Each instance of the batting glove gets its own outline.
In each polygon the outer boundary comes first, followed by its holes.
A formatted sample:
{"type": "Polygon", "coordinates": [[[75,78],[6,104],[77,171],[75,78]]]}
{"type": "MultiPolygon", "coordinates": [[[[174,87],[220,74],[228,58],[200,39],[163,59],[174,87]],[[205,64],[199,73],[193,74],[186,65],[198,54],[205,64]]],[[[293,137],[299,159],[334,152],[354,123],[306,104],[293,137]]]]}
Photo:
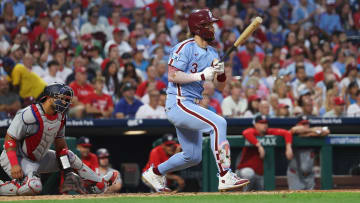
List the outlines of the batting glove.
{"type": "Polygon", "coordinates": [[[213,81],[216,71],[212,66],[205,68],[202,73],[202,79],[208,81],[213,81]]]}
{"type": "Polygon", "coordinates": [[[213,67],[215,70],[215,72],[220,74],[224,73],[224,62],[221,62],[217,61],[213,63],[213,67]]]}

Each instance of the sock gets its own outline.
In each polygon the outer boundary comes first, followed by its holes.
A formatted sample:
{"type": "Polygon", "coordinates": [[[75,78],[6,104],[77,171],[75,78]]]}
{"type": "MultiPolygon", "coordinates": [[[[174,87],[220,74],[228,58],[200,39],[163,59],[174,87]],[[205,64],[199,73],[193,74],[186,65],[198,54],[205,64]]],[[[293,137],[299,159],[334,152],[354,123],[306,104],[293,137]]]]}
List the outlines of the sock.
{"type": "Polygon", "coordinates": [[[156,175],[162,176],[162,175],[159,171],[157,167],[155,167],[154,166],[153,171],[156,175]]]}

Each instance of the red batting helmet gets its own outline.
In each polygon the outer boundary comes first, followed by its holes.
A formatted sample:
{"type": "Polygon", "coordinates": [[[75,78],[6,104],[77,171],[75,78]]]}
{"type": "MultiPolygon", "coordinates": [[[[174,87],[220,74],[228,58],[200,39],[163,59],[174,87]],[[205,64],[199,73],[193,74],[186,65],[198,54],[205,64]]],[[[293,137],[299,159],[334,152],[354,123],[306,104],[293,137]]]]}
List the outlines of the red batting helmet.
{"type": "Polygon", "coordinates": [[[193,35],[197,35],[207,41],[213,41],[215,37],[214,36],[214,32],[210,30],[211,29],[204,27],[208,24],[215,22],[217,22],[219,19],[213,17],[212,12],[208,9],[200,9],[198,10],[194,10],[190,15],[188,19],[188,24],[190,31],[193,35]]]}

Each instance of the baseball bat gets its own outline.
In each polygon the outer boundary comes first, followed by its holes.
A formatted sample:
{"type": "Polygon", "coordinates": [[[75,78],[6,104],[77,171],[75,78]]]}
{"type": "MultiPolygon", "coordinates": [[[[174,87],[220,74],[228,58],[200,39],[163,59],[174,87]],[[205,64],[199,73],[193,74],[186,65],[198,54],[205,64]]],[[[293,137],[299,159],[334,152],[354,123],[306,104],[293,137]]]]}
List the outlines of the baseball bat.
{"type": "Polygon", "coordinates": [[[220,61],[224,61],[225,58],[229,56],[232,51],[236,50],[238,46],[244,43],[251,35],[261,24],[263,20],[262,19],[262,18],[258,16],[251,22],[252,23],[245,28],[247,29],[245,29],[234,43],[232,47],[228,49],[225,53],[221,58],[220,61]]]}

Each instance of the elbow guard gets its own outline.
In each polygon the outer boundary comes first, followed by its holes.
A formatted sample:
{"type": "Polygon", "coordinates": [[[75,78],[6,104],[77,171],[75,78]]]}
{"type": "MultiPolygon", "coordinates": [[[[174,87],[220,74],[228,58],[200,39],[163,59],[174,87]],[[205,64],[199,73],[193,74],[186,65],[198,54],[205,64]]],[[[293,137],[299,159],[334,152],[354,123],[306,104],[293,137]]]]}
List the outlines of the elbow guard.
{"type": "Polygon", "coordinates": [[[18,165],[18,161],[16,153],[16,141],[13,140],[9,140],[4,143],[4,147],[6,151],[9,161],[11,165],[11,166],[18,165]],[[15,150],[10,150],[10,148],[15,148],[15,150]]]}

